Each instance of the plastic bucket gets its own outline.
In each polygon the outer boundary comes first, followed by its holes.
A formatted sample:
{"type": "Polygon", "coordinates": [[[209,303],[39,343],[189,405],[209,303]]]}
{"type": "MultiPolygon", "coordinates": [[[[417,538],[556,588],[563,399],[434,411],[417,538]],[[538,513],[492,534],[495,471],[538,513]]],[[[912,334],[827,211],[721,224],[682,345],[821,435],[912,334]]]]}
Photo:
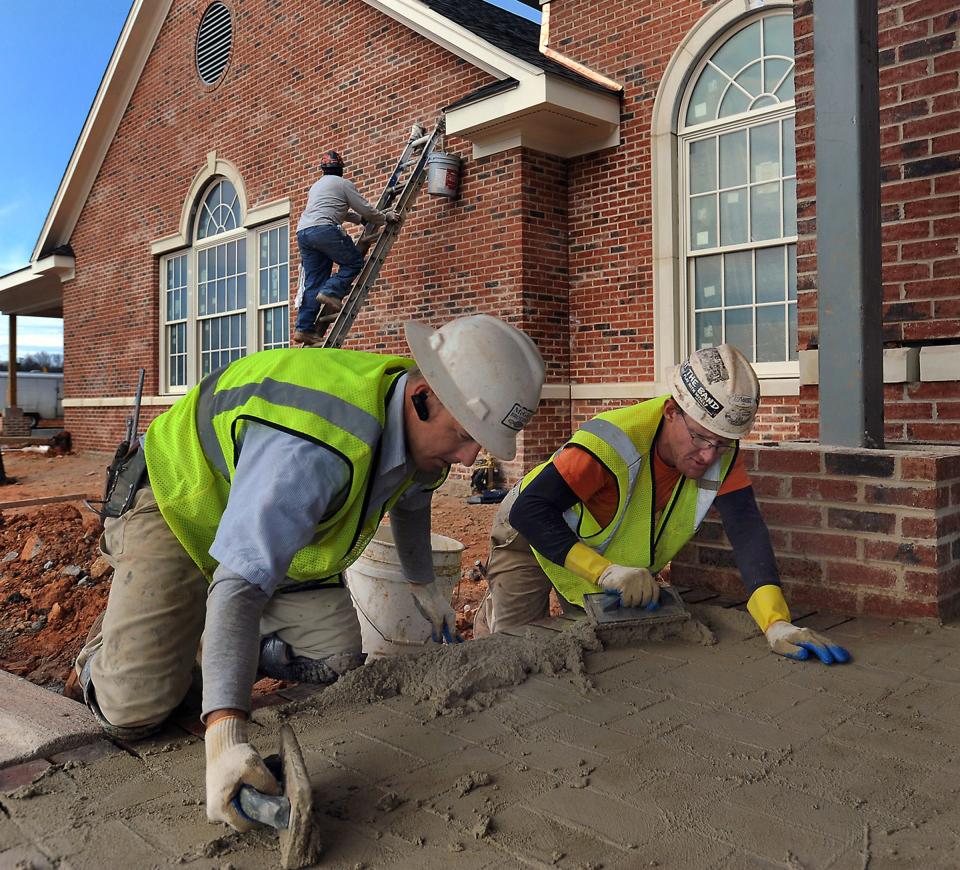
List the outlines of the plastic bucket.
{"type": "Polygon", "coordinates": [[[458,195],[459,189],[460,160],[458,155],[441,152],[434,152],[428,159],[427,164],[428,174],[427,179],[428,193],[432,195],[449,197],[453,198],[458,195]]]}
{"type": "MultiPolygon", "coordinates": [[[[345,573],[361,628],[363,651],[372,659],[411,651],[431,641],[431,625],[418,610],[410,590],[410,585],[403,574],[390,527],[382,525],[361,556],[345,573]]],[[[438,587],[448,601],[461,575],[461,554],[465,546],[457,540],[431,533],[432,559],[438,587]]]]}

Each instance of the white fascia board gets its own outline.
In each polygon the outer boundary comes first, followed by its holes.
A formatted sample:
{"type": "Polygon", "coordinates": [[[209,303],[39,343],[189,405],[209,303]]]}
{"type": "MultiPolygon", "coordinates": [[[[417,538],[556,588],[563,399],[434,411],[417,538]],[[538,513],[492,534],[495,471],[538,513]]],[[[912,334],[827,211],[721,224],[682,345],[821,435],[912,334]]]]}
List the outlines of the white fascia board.
{"type": "Polygon", "coordinates": [[[135,0],[130,11],[64,174],[32,255],[34,261],[42,250],[68,242],[144,67],[171,6],[173,0],[135,0]]]}
{"type": "Polygon", "coordinates": [[[499,80],[512,77],[522,81],[526,77],[539,74],[541,70],[498,48],[477,35],[444,17],[416,0],[364,0],[367,4],[397,21],[460,58],[477,67],[499,80]]]}
{"type": "Polygon", "coordinates": [[[475,159],[521,145],[567,158],[618,145],[620,106],[619,95],[596,92],[550,75],[542,74],[522,81],[516,89],[448,111],[446,117],[446,129],[449,134],[459,136],[473,142],[475,159]],[[551,119],[557,123],[545,123],[551,119]]]}
{"type": "Polygon", "coordinates": [[[515,89],[447,111],[446,133],[463,136],[490,125],[499,124],[541,108],[557,111],[594,125],[619,126],[620,102],[618,96],[586,89],[556,77],[541,73],[522,81],[515,89]]]}

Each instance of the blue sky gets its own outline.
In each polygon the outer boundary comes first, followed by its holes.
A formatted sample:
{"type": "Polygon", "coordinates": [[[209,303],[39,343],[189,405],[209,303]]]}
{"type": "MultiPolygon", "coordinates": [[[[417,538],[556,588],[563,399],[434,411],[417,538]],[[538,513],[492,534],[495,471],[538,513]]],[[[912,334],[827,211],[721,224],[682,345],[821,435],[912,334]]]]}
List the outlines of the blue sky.
{"type": "MultiPolygon", "coordinates": [[[[0,276],[29,264],[31,254],[129,10],[130,0],[47,0],[43,2],[5,2],[0,33],[0,79],[5,85],[1,108],[6,121],[0,141],[0,276]]],[[[41,350],[62,353],[62,321],[43,318],[18,318],[18,356],[41,350]]],[[[487,0],[495,5],[536,21],[540,14],[517,0],[487,0]]],[[[0,318],[0,360],[7,360],[7,316],[0,318]]]]}

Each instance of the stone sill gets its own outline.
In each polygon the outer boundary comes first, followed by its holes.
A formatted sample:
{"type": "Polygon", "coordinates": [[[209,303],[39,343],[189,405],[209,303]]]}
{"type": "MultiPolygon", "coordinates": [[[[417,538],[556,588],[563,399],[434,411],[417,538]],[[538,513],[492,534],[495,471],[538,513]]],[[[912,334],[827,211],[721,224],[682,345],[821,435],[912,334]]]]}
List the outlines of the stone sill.
{"type": "MultiPolygon", "coordinates": [[[[921,380],[922,353],[929,350],[943,350],[944,348],[892,348],[883,350],[883,383],[913,383],[921,380]]],[[[818,350],[799,350],[800,386],[811,386],[819,384],[818,350]]],[[[957,355],[955,364],[956,370],[955,376],[941,379],[948,380],[960,380],[960,348],[953,349],[957,355]]],[[[923,377],[924,381],[932,378],[923,377]]]]}

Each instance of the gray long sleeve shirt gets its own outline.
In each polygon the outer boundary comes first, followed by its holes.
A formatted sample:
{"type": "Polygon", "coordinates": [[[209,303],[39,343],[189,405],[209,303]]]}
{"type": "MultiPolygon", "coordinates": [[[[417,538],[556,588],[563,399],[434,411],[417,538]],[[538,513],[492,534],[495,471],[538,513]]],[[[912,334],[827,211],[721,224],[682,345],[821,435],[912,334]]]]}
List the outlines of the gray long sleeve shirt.
{"type": "Polygon", "coordinates": [[[297,231],[320,225],[340,225],[347,221],[359,224],[360,218],[364,218],[370,223],[378,226],[384,224],[385,220],[384,214],[366,200],[358,191],[354,184],[348,180],[336,175],[324,175],[313,184],[309,190],[307,204],[298,222],[297,231]]]}
{"type": "MultiPolygon", "coordinates": [[[[342,503],[349,485],[349,468],[338,455],[308,440],[253,422],[246,429],[228,500],[210,554],[219,562],[208,594],[203,657],[203,715],[224,708],[248,710],[259,656],[259,621],[267,602],[283,582],[294,554],[312,540],[319,520],[342,503]]],[[[432,496],[425,478],[408,489],[390,511],[401,568],[410,582],[431,582],[434,578],[430,540],[430,511],[432,496]]],[[[415,470],[406,453],[403,419],[403,398],[406,375],[397,383],[388,406],[379,459],[368,504],[368,515],[381,513],[386,502],[415,470]]]]}

